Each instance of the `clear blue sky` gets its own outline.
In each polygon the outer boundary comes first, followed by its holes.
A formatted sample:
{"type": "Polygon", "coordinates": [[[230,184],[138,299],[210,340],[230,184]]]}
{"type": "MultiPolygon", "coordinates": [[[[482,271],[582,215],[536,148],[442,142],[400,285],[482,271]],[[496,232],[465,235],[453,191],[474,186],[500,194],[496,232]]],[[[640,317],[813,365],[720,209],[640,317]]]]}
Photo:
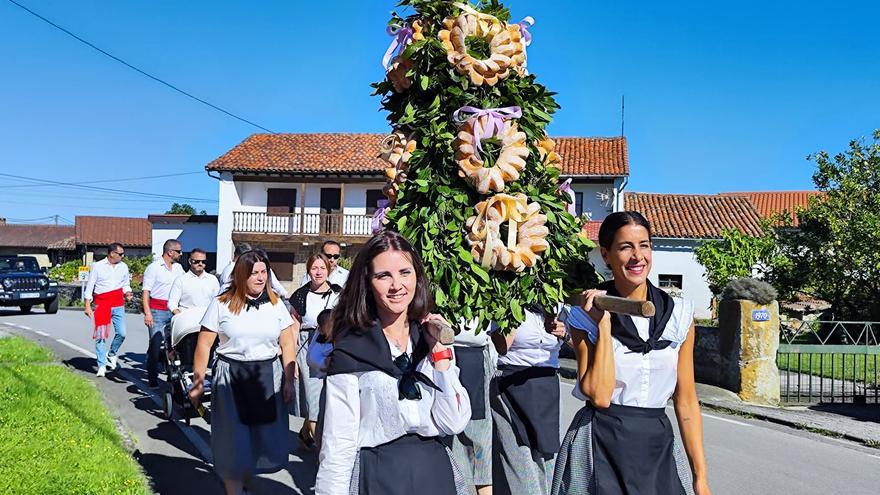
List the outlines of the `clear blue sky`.
{"type": "MultiPolygon", "coordinates": [[[[868,135],[880,125],[879,2],[871,1],[616,2],[511,0],[507,2],[516,20],[531,14],[537,21],[528,66],[557,95],[562,107],[550,129],[551,135],[608,136],[620,134],[620,96],[625,93],[632,191],[693,193],[811,188],[812,165],[804,156],[818,150],[841,151],[851,138],[868,135]]],[[[383,132],[389,129],[368,84],[383,77],[380,61],[389,40],[383,29],[395,1],[106,1],[17,0],[112,53],[199,96],[279,132],[383,132]]],[[[201,171],[203,166],[257,130],[188,99],[111,60],[54,29],[5,0],[0,0],[0,173],[67,181],[101,180],[201,171]]],[[[28,182],[0,177],[0,217],[25,220],[59,214],[70,220],[81,214],[137,216],[164,211],[173,200],[50,187],[6,187],[28,182]]],[[[202,173],[183,177],[100,184],[106,187],[216,200],[217,183],[202,173]]],[[[216,203],[190,203],[216,213],[216,203]]]]}

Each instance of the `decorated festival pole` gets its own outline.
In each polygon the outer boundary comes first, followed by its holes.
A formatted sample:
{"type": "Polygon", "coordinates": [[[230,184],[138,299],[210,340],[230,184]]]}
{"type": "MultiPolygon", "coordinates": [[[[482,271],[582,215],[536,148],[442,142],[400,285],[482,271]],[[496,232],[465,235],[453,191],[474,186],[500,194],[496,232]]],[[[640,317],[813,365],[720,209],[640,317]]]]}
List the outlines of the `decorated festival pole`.
{"type": "Polygon", "coordinates": [[[474,321],[481,330],[492,320],[503,333],[520,325],[527,310],[541,310],[552,315],[567,296],[596,285],[599,279],[587,257],[594,245],[582,232],[583,220],[568,213],[571,196],[565,186],[559,187],[563,160],[545,129],[559,107],[552,95],[526,68],[526,50],[533,40],[533,17],[514,23],[508,10],[496,0],[485,0],[475,5],[441,0],[403,0],[407,18],[393,13],[387,29],[392,41],[382,60],[387,78],[373,85],[393,130],[381,144],[381,157],[387,162],[385,195],[387,200],[374,219],[374,228],[394,229],[406,237],[419,252],[431,280],[436,309],[451,322],[474,321]]]}

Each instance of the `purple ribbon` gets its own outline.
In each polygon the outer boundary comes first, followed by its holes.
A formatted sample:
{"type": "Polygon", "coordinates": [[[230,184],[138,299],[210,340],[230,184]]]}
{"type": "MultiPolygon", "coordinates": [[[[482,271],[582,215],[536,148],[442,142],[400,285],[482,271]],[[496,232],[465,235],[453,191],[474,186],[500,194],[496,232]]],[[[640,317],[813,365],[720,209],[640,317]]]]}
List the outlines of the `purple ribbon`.
{"type": "Polygon", "coordinates": [[[535,24],[535,20],[530,16],[528,16],[518,23],[517,23],[520,27],[521,34],[526,47],[530,46],[532,40],[532,36],[529,31],[530,27],[535,24]]]}
{"type": "Polygon", "coordinates": [[[402,51],[409,41],[411,41],[413,36],[413,32],[412,28],[407,26],[403,27],[396,25],[389,25],[386,29],[386,33],[394,38],[386,51],[382,61],[384,67],[387,71],[394,56],[402,51]]]}
{"type": "Polygon", "coordinates": [[[385,199],[381,199],[377,201],[377,209],[372,220],[371,228],[372,234],[380,233],[384,228],[384,220],[388,209],[389,201],[385,199]]]}
{"type": "Polygon", "coordinates": [[[570,201],[567,201],[567,211],[573,216],[577,216],[575,195],[573,190],[571,187],[572,178],[569,178],[558,186],[558,190],[568,196],[570,201]]]}
{"type": "Polygon", "coordinates": [[[476,157],[482,162],[481,155],[482,151],[481,140],[493,137],[502,130],[506,119],[513,118],[520,118],[522,115],[521,108],[517,106],[504,107],[500,108],[481,109],[469,106],[464,106],[455,111],[452,117],[455,122],[462,123],[467,121],[474,120],[472,134],[474,139],[476,150],[476,157]],[[484,115],[489,117],[484,128],[480,120],[484,115]]]}

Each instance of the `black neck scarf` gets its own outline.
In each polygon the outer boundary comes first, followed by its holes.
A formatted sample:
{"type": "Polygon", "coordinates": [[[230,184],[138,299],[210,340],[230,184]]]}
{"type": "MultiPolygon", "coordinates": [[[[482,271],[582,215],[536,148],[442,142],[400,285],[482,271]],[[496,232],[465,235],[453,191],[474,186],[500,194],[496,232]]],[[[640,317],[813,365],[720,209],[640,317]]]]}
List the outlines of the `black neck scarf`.
{"type": "Polygon", "coordinates": [[[356,331],[352,330],[347,332],[334,343],[334,348],[330,356],[330,362],[327,375],[358,372],[382,371],[398,379],[399,398],[403,398],[405,388],[412,386],[414,381],[439,391],[439,387],[428,377],[417,370],[417,366],[430,352],[427,341],[423,336],[424,332],[416,321],[410,321],[409,331],[412,347],[411,365],[405,372],[394,364],[390,349],[380,323],[376,321],[370,328],[356,331]]]}
{"type": "MultiPolygon", "coordinates": [[[[648,300],[654,304],[656,310],[654,316],[649,319],[649,337],[647,341],[641,338],[631,316],[611,313],[612,335],[632,352],[636,353],[645,354],[653,350],[663,349],[669,346],[672,342],[659,339],[671,317],[674,306],[674,300],[664,291],[654,286],[651,282],[647,280],[648,290],[648,300]]],[[[606,291],[609,296],[620,296],[612,280],[601,284],[598,288],[606,291]]]]}
{"type": "Polygon", "coordinates": [[[249,309],[253,308],[258,310],[261,305],[265,303],[270,301],[269,297],[266,291],[263,291],[258,297],[254,298],[246,297],[245,302],[245,312],[249,311],[249,309]]]}

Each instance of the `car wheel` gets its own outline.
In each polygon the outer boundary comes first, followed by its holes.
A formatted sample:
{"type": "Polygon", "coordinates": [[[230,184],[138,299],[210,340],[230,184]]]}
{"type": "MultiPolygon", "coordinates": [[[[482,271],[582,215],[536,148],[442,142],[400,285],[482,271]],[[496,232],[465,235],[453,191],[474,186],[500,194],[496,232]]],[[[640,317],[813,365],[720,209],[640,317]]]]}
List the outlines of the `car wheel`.
{"type": "Polygon", "coordinates": [[[54,297],[51,301],[44,304],[44,309],[47,314],[55,314],[58,312],[59,304],[58,297],[54,297]]]}
{"type": "Polygon", "coordinates": [[[24,306],[20,306],[21,312],[26,314],[31,312],[32,306],[28,305],[24,306]]]}
{"type": "Polygon", "coordinates": [[[173,401],[171,391],[167,391],[163,396],[163,415],[164,419],[169,420],[173,417],[173,401]]]}

